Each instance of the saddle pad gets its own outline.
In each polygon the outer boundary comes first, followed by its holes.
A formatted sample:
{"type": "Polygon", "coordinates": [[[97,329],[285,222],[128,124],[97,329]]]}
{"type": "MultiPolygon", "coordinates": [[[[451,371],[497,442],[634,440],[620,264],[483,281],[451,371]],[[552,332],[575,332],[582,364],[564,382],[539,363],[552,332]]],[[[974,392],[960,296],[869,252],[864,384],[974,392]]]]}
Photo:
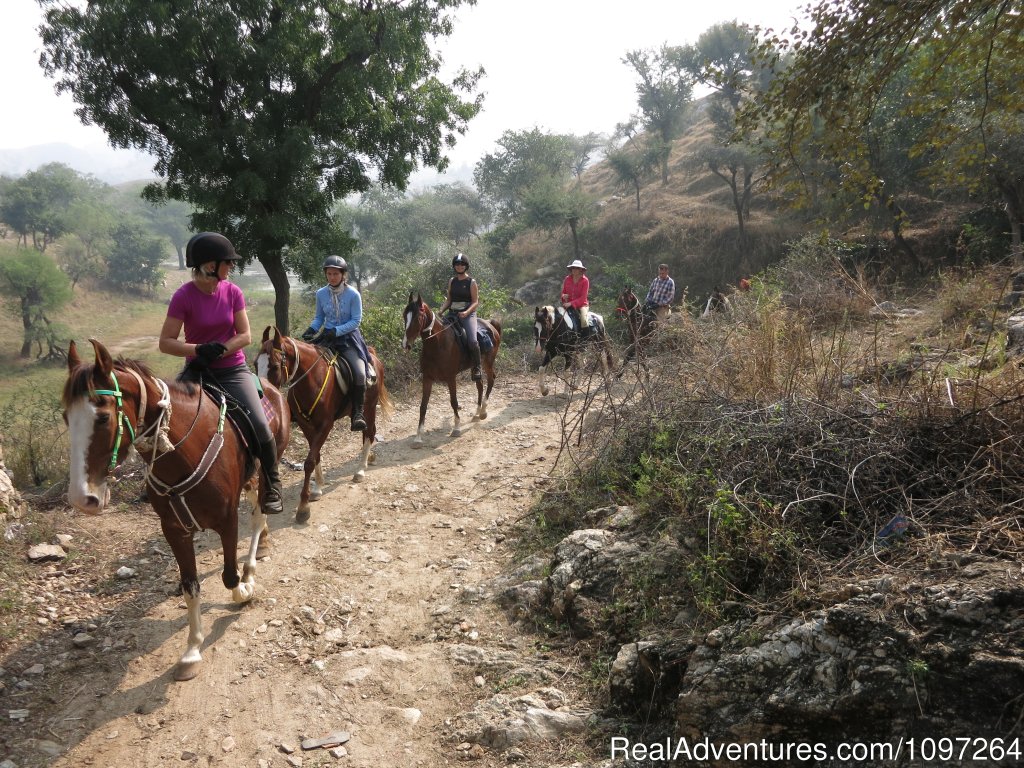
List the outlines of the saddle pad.
{"type": "Polygon", "coordinates": [[[264,414],[268,422],[271,422],[277,414],[271,401],[270,398],[262,397],[260,401],[264,414]]]}

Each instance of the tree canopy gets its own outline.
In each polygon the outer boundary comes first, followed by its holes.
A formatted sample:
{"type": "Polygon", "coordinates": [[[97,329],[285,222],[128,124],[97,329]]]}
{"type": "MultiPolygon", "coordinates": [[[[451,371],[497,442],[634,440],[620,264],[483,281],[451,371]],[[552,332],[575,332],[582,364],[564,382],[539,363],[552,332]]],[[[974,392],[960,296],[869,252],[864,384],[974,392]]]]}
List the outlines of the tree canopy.
{"type": "Polygon", "coordinates": [[[745,113],[745,124],[769,127],[777,141],[776,166],[792,178],[809,179],[802,165],[831,157],[839,170],[837,180],[865,198],[876,198],[891,207],[894,199],[873,162],[880,157],[869,140],[881,131],[899,130],[896,119],[915,130],[905,155],[928,158],[925,171],[931,181],[1001,198],[1008,214],[1017,261],[1024,260],[1020,237],[1024,215],[1024,166],[1020,164],[1024,122],[1021,112],[1020,83],[1024,74],[1024,17],[1019,0],[919,0],[903,3],[880,0],[828,0],[811,7],[810,25],[781,34],[767,34],[761,42],[761,56],[782,70],[760,103],[745,113]]]}
{"type": "Polygon", "coordinates": [[[399,3],[380,0],[316,0],[302,4],[259,0],[245,3],[174,3],[137,0],[72,7],[59,0],[40,0],[44,10],[42,66],[77,103],[80,118],[101,126],[116,147],[134,146],[154,154],[162,182],[148,189],[150,199],[174,198],[194,205],[193,227],[223,231],[245,257],[260,259],[276,289],[275,316],[282,330],[288,327],[288,281],[282,248],[312,238],[328,225],[335,200],[367,189],[375,175],[381,183],[403,189],[416,166],[447,167],[445,153],[479,110],[482,97],[472,94],[482,73],[460,70],[450,84],[438,79],[441,62],[429,43],[452,32],[451,10],[474,0],[411,0],[399,3]]]}
{"type": "Polygon", "coordinates": [[[52,259],[37,249],[18,248],[0,242],[0,294],[14,300],[10,306],[11,310],[21,318],[23,329],[23,341],[20,354],[23,358],[29,356],[33,342],[38,343],[41,351],[43,340],[47,341],[51,354],[60,346],[54,334],[56,330],[46,313],[59,308],[70,300],[72,291],[68,279],[52,259]]]}

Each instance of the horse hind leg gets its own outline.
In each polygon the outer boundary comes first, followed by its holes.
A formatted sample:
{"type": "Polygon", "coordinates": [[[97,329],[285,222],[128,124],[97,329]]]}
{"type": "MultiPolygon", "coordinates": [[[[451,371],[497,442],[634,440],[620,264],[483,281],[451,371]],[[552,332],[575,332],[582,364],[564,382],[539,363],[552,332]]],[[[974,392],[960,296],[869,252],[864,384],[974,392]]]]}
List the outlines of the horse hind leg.
{"type": "Polygon", "coordinates": [[[419,420],[416,434],[412,442],[413,448],[418,448],[423,446],[423,435],[425,419],[433,385],[433,381],[424,377],[422,387],[422,395],[421,399],[419,420]]]}

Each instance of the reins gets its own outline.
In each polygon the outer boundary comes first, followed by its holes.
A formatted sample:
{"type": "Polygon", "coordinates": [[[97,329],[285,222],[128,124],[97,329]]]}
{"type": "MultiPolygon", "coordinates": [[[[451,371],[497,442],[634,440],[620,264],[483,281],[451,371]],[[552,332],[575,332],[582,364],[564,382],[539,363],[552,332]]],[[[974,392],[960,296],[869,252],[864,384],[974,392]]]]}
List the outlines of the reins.
{"type": "MultiPolygon", "coordinates": [[[[327,363],[328,369],[317,395],[308,411],[303,408],[294,392],[294,386],[310,375],[317,366],[316,360],[301,375],[297,375],[301,369],[301,353],[294,339],[288,337],[295,357],[295,372],[285,383],[282,389],[287,390],[287,397],[293,397],[296,407],[305,420],[311,421],[313,412],[320,401],[335,370],[336,352],[332,352],[329,359],[321,351],[317,358],[327,363]]],[[[282,349],[281,356],[285,362],[282,366],[287,377],[288,375],[287,356],[282,349]]]]}

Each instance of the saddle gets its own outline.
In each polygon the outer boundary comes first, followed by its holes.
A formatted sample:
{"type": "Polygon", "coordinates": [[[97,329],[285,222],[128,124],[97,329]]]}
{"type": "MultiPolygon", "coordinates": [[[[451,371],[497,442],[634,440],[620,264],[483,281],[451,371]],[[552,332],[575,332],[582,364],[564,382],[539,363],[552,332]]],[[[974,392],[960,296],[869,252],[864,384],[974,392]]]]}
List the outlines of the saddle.
{"type": "MultiPolygon", "coordinates": [[[[203,378],[202,387],[206,394],[218,404],[223,406],[225,417],[237,434],[245,449],[245,476],[250,476],[255,470],[255,463],[259,458],[259,446],[254,427],[247,410],[227,392],[219,387],[212,381],[203,378]]],[[[269,423],[275,416],[279,416],[269,398],[263,397],[263,389],[258,377],[253,374],[260,394],[260,404],[269,423]]]]}
{"type": "MultiPolygon", "coordinates": [[[[477,317],[477,339],[480,350],[482,354],[491,350],[494,345],[493,337],[494,329],[486,320],[477,317]]],[[[469,344],[462,326],[457,319],[453,319],[449,316],[449,322],[455,333],[455,335],[464,352],[468,355],[469,349],[469,344]]]]}
{"type": "MultiPolygon", "coordinates": [[[[342,395],[347,395],[353,379],[353,375],[349,363],[342,355],[331,350],[328,356],[328,350],[323,350],[321,353],[325,360],[334,366],[336,385],[342,395]]],[[[370,363],[364,363],[366,382],[367,387],[373,386],[377,380],[375,367],[370,363]]]]}

